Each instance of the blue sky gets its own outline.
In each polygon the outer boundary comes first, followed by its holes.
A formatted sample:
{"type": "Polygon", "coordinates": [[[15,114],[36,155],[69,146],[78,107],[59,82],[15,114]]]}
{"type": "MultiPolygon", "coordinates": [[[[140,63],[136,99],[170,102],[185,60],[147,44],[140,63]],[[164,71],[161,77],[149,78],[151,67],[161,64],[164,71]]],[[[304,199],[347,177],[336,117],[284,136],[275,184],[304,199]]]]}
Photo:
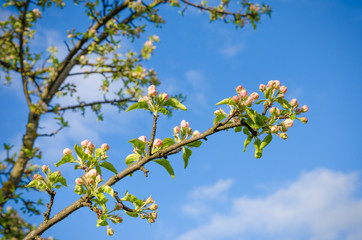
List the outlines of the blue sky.
{"type": "MultiPolygon", "coordinates": [[[[289,139],[285,141],[276,138],[265,150],[262,159],[255,159],[252,148],[242,153],[244,136],[231,132],[225,132],[209,137],[202,147],[194,151],[188,169],[184,170],[181,154],[169,158],[175,170],[175,181],[162,168],[152,164],[147,167],[151,172],[146,180],[141,171],[115,185],[115,189],[121,194],[127,190],[141,198],[153,197],[159,205],[157,223],[150,225],[145,221],[124,216],[124,223],[113,227],[117,234],[112,238],[155,239],[219,239],[242,240],[275,239],[316,239],[321,240],[362,239],[360,224],[362,220],[362,165],[359,153],[361,130],[359,125],[362,114],[360,101],[362,85],[362,2],[337,0],[278,0],[268,2],[273,8],[272,19],[264,17],[255,31],[250,27],[240,30],[220,22],[210,24],[207,16],[193,10],[187,11],[184,18],[177,14],[178,9],[163,8],[161,12],[167,21],[160,29],[149,28],[145,35],[159,35],[161,41],[157,46],[155,53],[145,66],[155,68],[162,82],[158,90],[170,93],[182,93],[188,96],[188,112],[178,112],[170,119],[160,119],[158,137],[163,138],[172,136],[172,128],[185,118],[193,129],[205,130],[211,126],[216,102],[235,94],[236,85],[243,85],[249,92],[257,91],[259,84],[276,78],[289,88],[285,99],[297,98],[300,104],[309,106],[308,124],[304,125],[298,122],[289,132],[289,139]]],[[[111,108],[105,108],[105,122],[98,122],[91,112],[84,117],[71,113],[67,115],[71,128],[64,130],[55,137],[39,139],[36,144],[43,150],[43,159],[37,163],[51,166],[61,158],[63,148],[70,147],[86,138],[99,145],[106,142],[110,145],[109,158],[119,171],[125,167],[124,159],[133,150],[127,140],[143,135],[150,136],[152,119],[150,115],[141,111],[119,114],[111,108]]],[[[15,82],[10,87],[0,86],[0,106],[3,110],[0,141],[14,144],[19,147],[26,120],[27,114],[19,83],[15,82]]],[[[81,209],[45,233],[44,236],[52,235],[59,239],[95,239],[106,238],[106,229],[96,228],[96,216],[87,209],[81,209]]],[[[45,43],[60,46],[60,54],[66,49],[60,40],[75,21],[68,20],[63,11],[49,13],[49,21],[41,22],[38,48],[45,47],[45,43]]],[[[73,193],[74,180],[80,173],[72,171],[73,166],[61,166],[60,170],[67,178],[70,188],[57,194],[53,214],[78,199],[77,195],[73,193]]],[[[96,98],[92,92],[100,87],[96,79],[73,79],[83,86],[81,93],[88,99],[96,98]]],[[[44,118],[40,125],[51,132],[57,127],[51,118],[44,118]]],[[[132,49],[132,45],[126,42],[121,49],[132,49]]],[[[32,217],[32,221],[39,223],[43,217],[32,217]]],[[[139,47],[144,38],[135,42],[139,47]]],[[[76,24],[84,28],[80,19],[76,24]]]]}

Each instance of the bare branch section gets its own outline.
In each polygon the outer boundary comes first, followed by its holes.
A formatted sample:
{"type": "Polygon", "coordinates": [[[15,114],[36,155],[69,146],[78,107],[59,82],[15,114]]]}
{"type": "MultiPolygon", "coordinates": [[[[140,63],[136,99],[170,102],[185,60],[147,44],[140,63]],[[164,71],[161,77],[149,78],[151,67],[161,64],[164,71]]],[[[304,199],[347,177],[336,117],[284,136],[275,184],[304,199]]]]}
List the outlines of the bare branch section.
{"type": "MultiPolygon", "coordinates": [[[[229,122],[234,117],[236,113],[231,114],[229,117],[222,122],[219,123],[210,128],[198,136],[193,137],[189,139],[182,141],[164,149],[158,151],[151,155],[144,157],[135,163],[129,166],[121,172],[108,179],[102,186],[111,186],[127,176],[139,170],[146,164],[156,159],[165,158],[168,156],[179,152],[182,147],[193,142],[198,141],[204,139],[209,136],[221,131],[233,128],[240,126],[244,126],[248,124],[241,122],[229,122]]],[[[29,240],[33,239],[37,236],[39,236],[58,222],[64,219],[72,213],[80,208],[88,205],[89,196],[85,195],[75,202],[58,213],[52,218],[47,221],[40,224],[36,229],[31,232],[26,236],[25,240],[29,240]]]]}
{"type": "Polygon", "coordinates": [[[51,209],[54,202],[54,198],[56,193],[55,191],[48,191],[48,193],[50,196],[50,201],[47,205],[47,211],[43,214],[44,216],[44,221],[45,221],[49,220],[51,209]]]}

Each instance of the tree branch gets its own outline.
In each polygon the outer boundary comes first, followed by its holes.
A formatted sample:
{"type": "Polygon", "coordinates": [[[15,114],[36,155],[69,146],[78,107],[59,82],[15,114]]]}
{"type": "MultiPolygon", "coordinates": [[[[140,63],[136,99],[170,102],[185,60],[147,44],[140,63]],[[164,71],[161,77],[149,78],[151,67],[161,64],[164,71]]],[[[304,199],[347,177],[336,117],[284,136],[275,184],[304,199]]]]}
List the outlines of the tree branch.
{"type": "Polygon", "coordinates": [[[54,200],[54,199],[56,192],[54,191],[47,191],[50,196],[50,201],[47,205],[47,211],[43,214],[44,216],[44,221],[50,220],[49,219],[49,218],[51,210],[54,200]]]}

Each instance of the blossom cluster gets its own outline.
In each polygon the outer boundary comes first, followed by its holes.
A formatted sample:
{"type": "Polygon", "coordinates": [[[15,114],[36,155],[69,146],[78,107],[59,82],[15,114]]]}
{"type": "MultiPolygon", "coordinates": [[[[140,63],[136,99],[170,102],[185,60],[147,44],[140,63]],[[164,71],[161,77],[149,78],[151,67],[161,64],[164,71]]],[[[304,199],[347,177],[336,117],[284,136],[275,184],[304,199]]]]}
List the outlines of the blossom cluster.
{"type": "Polygon", "coordinates": [[[188,127],[190,126],[189,122],[182,120],[180,124],[180,126],[175,126],[173,129],[174,136],[176,140],[176,142],[179,142],[186,139],[191,136],[199,136],[200,134],[201,133],[197,130],[193,131],[192,128],[188,127]]]}

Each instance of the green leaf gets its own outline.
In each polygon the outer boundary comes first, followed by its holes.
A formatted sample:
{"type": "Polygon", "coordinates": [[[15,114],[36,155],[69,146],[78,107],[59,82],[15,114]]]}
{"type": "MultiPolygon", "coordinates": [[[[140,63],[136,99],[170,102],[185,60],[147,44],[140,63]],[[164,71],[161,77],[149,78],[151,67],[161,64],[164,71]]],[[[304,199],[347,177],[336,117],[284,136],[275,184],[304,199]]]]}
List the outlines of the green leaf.
{"type": "Polygon", "coordinates": [[[86,192],[87,191],[82,188],[84,187],[80,185],[76,185],[75,188],[74,192],[79,195],[85,194],[86,192]]]}
{"type": "Polygon", "coordinates": [[[290,119],[294,121],[296,117],[295,113],[293,113],[290,117],[290,119]]]}
{"type": "Polygon", "coordinates": [[[57,181],[63,185],[63,186],[67,187],[66,179],[62,176],[58,176],[58,177],[57,181]]]}
{"type": "Polygon", "coordinates": [[[109,186],[101,186],[98,190],[98,192],[103,192],[107,193],[112,196],[113,199],[114,195],[114,190],[109,186]]]}
{"type": "Polygon", "coordinates": [[[188,144],[185,146],[192,147],[200,147],[202,145],[202,141],[198,140],[200,141],[196,141],[188,144]]]}
{"type": "Polygon", "coordinates": [[[164,106],[171,106],[171,107],[185,111],[188,109],[176,99],[175,98],[171,98],[167,100],[164,104],[164,106]]]}
{"type": "Polygon", "coordinates": [[[260,149],[264,149],[272,140],[272,134],[268,134],[263,140],[261,144],[260,145],[260,149]]]}
{"type": "Polygon", "coordinates": [[[95,151],[95,158],[97,159],[103,155],[104,151],[102,148],[97,148],[95,151]]]}
{"type": "Polygon", "coordinates": [[[214,125],[218,122],[220,122],[225,118],[226,118],[227,115],[223,114],[218,114],[215,118],[213,123],[214,125]]]}
{"type": "Polygon", "coordinates": [[[261,142],[260,139],[257,138],[254,142],[255,152],[255,158],[257,158],[257,159],[261,157],[263,152],[261,148],[260,150],[260,146],[261,142]]]}
{"type": "Polygon", "coordinates": [[[245,152],[247,147],[250,143],[251,142],[253,137],[252,136],[248,136],[244,142],[244,148],[243,152],[245,152]]]}
{"type": "Polygon", "coordinates": [[[192,153],[193,152],[189,149],[185,147],[183,147],[183,156],[184,164],[184,168],[185,170],[188,164],[189,159],[192,153]]]}
{"type": "Polygon", "coordinates": [[[131,212],[124,210],[124,212],[128,215],[132,217],[138,217],[138,213],[136,212],[131,212]]]}
{"type": "Polygon", "coordinates": [[[158,109],[158,112],[163,113],[161,114],[168,115],[169,113],[169,112],[166,108],[162,107],[158,109]]]}
{"type": "Polygon", "coordinates": [[[235,127],[234,130],[236,132],[241,132],[242,128],[242,126],[237,126],[239,127],[235,127]]]}
{"type": "Polygon", "coordinates": [[[75,162],[75,161],[74,157],[70,154],[66,154],[68,155],[64,155],[61,160],[57,163],[56,162],[55,166],[58,167],[63,164],[70,162],[75,162]]]}
{"type": "Polygon", "coordinates": [[[173,170],[172,166],[171,166],[169,161],[165,159],[158,159],[153,161],[159,164],[165,168],[172,178],[175,178],[174,174],[174,170],[173,170]]]}
{"type": "Polygon", "coordinates": [[[136,154],[131,154],[127,156],[125,160],[125,163],[128,165],[139,160],[140,155],[136,154]]]}
{"type": "Polygon", "coordinates": [[[256,102],[255,103],[255,104],[259,104],[265,102],[267,100],[264,99],[262,99],[256,102]]]}
{"type": "Polygon", "coordinates": [[[233,105],[233,102],[231,98],[227,98],[225,99],[224,99],[221,101],[215,104],[216,105],[222,105],[226,104],[229,105],[233,105]]]}
{"type": "Polygon", "coordinates": [[[276,101],[277,102],[285,109],[287,109],[291,108],[291,107],[290,103],[286,100],[282,98],[277,98],[276,101]]]}
{"type": "Polygon", "coordinates": [[[165,138],[164,140],[163,138],[161,149],[166,148],[176,143],[175,142],[172,138],[165,138]]]}
{"type": "Polygon", "coordinates": [[[141,150],[143,152],[144,152],[146,143],[137,138],[133,139],[132,139],[127,142],[131,143],[132,143],[132,144],[135,149],[137,148],[141,150]]]}
{"type": "Polygon", "coordinates": [[[148,110],[149,108],[148,104],[146,103],[148,102],[142,101],[135,103],[130,106],[126,111],[126,112],[131,111],[137,109],[143,109],[148,110]]]}
{"type": "Polygon", "coordinates": [[[243,130],[243,133],[248,136],[251,136],[251,134],[249,130],[245,127],[243,130]]]}
{"type": "Polygon", "coordinates": [[[273,89],[271,88],[269,88],[264,94],[265,98],[268,99],[269,98],[271,94],[273,89]]]}
{"type": "Polygon", "coordinates": [[[84,154],[83,148],[79,146],[76,144],[75,143],[74,149],[78,157],[80,157],[83,161],[84,157],[85,153],[84,154]]]}
{"type": "Polygon", "coordinates": [[[28,188],[32,187],[36,187],[38,182],[38,180],[36,179],[34,180],[32,180],[26,187],[28,188]]]}
{"type": "Polygon", "coordinates": [[[255,110],[248,108],[245,109],[245,110],[250,118],[251,118],[255,125],[259,128],[263,127],[264,126],[264,122],[263,119],[260,114],[255,111],[255,110]]]}
{"type": "Polygon", "coordinates": [[[107,226],[108,224],[107,219],[107,215],[101,215],[97,221],[97,227],[102,226],[107,226]]]}
{"type": "Polygon", "coordinates": [[[102,174],[102,173],[101,169],[99,165],[98,166],[97,164],[96,169],[98,173],[98,174],[102,174]]]}
{"type": "Polygon", "coordinates": [[[108,170],[116,174],[117,174],[117,171],[115,167],[109,162],[103,162],[98,165],[100,166],[107,169],[108,170]]]}

